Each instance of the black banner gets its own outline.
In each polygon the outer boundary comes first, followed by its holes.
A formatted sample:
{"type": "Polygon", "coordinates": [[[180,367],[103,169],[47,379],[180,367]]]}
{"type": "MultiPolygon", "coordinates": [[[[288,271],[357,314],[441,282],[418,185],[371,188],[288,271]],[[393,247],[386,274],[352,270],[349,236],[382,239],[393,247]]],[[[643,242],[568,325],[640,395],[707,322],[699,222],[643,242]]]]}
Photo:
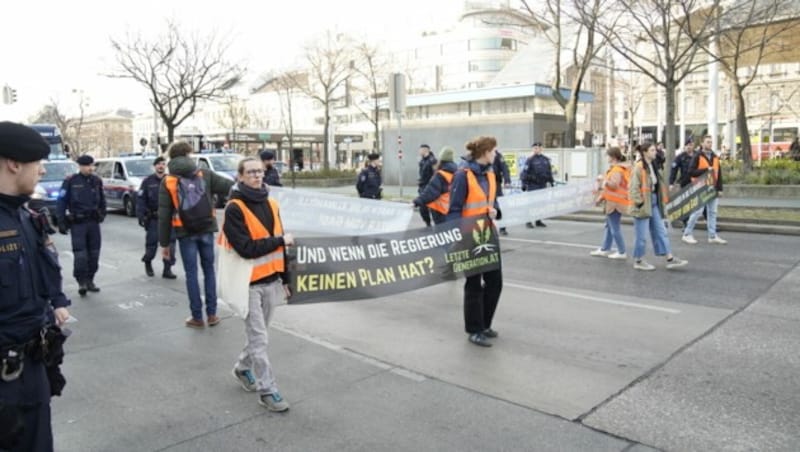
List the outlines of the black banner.
{"type": "Polygon", "coordinates": [[[353,300],[380,297],[433,285],[462,276],[468,276],[499,268],[500,262],[500,249],[496,228],[488,218],[468,218],[445,223],[434,227],[387,234],[345,237],[301,238],[290,250],[290,266],[293,294],[287,303],[292,304],[353,300]]]}
{"type": "Polygon", "coordinates": [[[717,196],[717,192],[714,186],[705,183],[706,181],[688,185],[682,189],[675,195],[670,197],[673,199],[665,206],[667,220],[672,221],[682,218],[700,209],[711,200],[717,196]]]}

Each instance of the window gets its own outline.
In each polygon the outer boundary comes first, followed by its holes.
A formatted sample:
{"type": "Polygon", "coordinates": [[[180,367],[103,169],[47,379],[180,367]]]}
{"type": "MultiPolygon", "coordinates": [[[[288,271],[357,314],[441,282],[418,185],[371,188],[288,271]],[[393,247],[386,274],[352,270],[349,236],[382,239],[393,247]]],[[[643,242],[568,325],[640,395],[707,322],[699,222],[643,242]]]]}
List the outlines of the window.
{"type": "Polygon", "coordinates": [[[494,37],[494,38],[471,39],[468,44],[469,50],[491,50],[495,49],[510,50],[517,50],[517,41],[513,39],[509,38],[494,37]]]}
{"type": "Polygon", "coordinates": [[[102,178],[111,178],[111,170],[113,166],[113,162],[106,161],[96,163],[95,172],[96,175],[102,178]]]}
{"type": "Polygon", "coordinates": [[[113,177],[114,179],[118,179],[125,180],[125,178],[123,170],[122,165],[119,161],[114,164],[114,168],[113,177]]]}
{"type": "Polygon", "coordinates": [[[504,61],[500,60],[470,60],[469,63],[469,72],[497,72],[501,70],[504,65],[504,61]]]}

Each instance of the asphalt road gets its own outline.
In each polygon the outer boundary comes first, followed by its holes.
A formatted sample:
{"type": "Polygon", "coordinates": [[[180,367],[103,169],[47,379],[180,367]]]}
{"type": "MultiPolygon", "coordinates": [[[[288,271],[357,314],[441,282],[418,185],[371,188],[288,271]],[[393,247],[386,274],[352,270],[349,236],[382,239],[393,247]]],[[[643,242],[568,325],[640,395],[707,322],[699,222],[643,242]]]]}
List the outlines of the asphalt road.
{"type": "MultiPolygon", "coordinates": [[[[182,326],[189,310],[180,263],[177,282],[145,277],[140,259],[145,235],[134,219],[112,214],[104,222],[101,267],[96,281],[103,291],[79,298],[66,236],[56,237],[76,318],[64,368],[68,381],[64,396],[53,400],[56,449],[62,451],[294,450],[298,451],[455,450],[637,451],[652,450],[796,450],[800,439],[800,306],[797,302],[800,237],[729,233],[727,246],[685,245],[673,231],[674,254],[690,261],[689,266],[671,272],[650,255],[657,272],[634,272],[632,263],[589,257],[599,242],[603,228],[596,223],[548,222],[549,228],[509,227],[510,236],[502,239],[504,287],[494,326],[501,334],[489,350],[470,345],[462,329],[461,280],[378,300],[279,307],[270,335],[270,354],[281,391],[292,407],[287,414],[268,414],[229,374],[244,340],[243,321],[226,313],[219,327],[198,331],[182,326]]],[[[626,226],[625,236],[631,248],[634,233],[626,226]]]]}

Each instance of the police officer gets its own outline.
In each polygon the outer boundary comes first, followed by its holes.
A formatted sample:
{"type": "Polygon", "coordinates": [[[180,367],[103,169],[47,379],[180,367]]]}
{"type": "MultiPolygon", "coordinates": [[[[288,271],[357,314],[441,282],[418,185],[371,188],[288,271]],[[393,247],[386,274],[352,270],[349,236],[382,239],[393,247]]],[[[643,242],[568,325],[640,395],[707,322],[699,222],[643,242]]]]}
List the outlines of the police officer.
{"type": "MultiPolygon", "coordinates": [[[[546,188],[547,184],[554,185],[554,179],[553,179],[550,159],[546,156],[542,154],[542,148],[541,143],[537,142],[532,144],[532,154],[526,161],[520,177],[523,191],[531,191],[546,188]]],[[[544,227],[547,226],[539,219],[535,221],[535,226],[544,227]]],[[[534,228],[534,224],[528,221],[525,225],[529,228],[534,228]]]]}
{"type": "MultiPolygon", "coordinates": [[[[429,146],[426,144],[421,144],[419,150],[420,159],[418,163],[418,194],[422,194],[435,173],[434,169],[437,162],[436,158],[431,151],[429,146]]],[[[422,204],[418,206],[420,215],[427,228],[431,226],[431,215],[429,209],[426,205],[422,204]]]]}
{"type": "Polygon", "coordinates": [[[43,227],[42,218],[34,219],[34,213],[28,210],[26,204],[45,170],[40,161],[49,155],[49,146],[37,132],[25,126],[9,122],[0,122],[0,450],[25,451],[53,451],[53,444],[50,415],[50,396],[60,394],[63,381],[50,383],[48,376],[52,367],[44,362],[51,359],[51,350],[41,338],[49,316],[60,326],[70,317],[67,308],[70,303],[60,290],[60,271],[54,249],[43,227]]]}
{"type": "Polygon", "coordinates": [[[268,150],[264,150],[259,154],[264,168],[264,182],[269,186],[282,186],[280,179],[280,175],[278,171],[274,166],[275,156],[273,152],[268,150]]]}
{"type": "Polygon", "coordinates": [[[368,155],[368,165],[360,173],[357,180],[356,188],[361,198],[378,199],[382,199],[382,182],[380,168],[380,154],[376,153],[372,153],[368,155]]]}
{"type": "Polygon", "coordinates": [[[79,294],[83,297],[88,291],[95,292],[101,291],[94,281],[94,277],[98,269],[101,243],[100,225],[106,216],[106,204],[102,181],[99,177],[93,174],[93,158],[87,154],[76,159],[79,166],[79,172],[69,176],[63,182],[57,203],[57,213],[59,233],[66,234],[70,229],[74,262],[74,269],[73,273],[79,285],[79,294]]]}
{"type": "MultiPolygon", "coordinates": [[[[510,188],[511,184],[510,173],[508,166],[503,156],[499,150],[496,150],[494,159],[492,163],[494,174],[495,172],[497,191],[495,196],[500,197],[504,195],[503,188],[510,188]]],[[[498,232],[504,236],[509,235],[505,226],[500,226],[500,222],[496,221],[498,224],[498,232]]]]}
{"type": "MultiPolygon", "coordinates": [[[[145,253],[141,260],[145,265],[146,274],[150,277],[154,276],[152,261],[155,257],[158,247],[158,203],[159,189],[166,172],[166,161],[164,157],[160,156],[153,161],[154,173],[143,180],[137,195],[137,204],[136,209],[139,225],[146,229],[145,253]]],[[[170,269],[175,263],[175,248],[176,240],[173,232],[170,242],[170,259],[163,259],[163,268],[162,277],[168,279],[176,279],[176,275],[170,269]]]]}

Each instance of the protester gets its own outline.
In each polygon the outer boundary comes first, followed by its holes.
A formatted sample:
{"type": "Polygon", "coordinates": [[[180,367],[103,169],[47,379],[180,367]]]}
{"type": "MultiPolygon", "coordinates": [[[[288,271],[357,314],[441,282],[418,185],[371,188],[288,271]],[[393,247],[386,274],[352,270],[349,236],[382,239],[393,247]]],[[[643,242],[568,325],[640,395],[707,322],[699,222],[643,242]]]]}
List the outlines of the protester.
{"type": "MultiPolygon", "coordinates": [[[[717,233],[717,219],[719,200],[723,192],[722,175],[719,158],[712,149],[713,143],[711,135],[706,135],[703,140],[702,150],[695,155],[690,165],[689,173],[695,183],[704,178],[707,184],[711,185],[715,188],[717,196],[709,201],[705,206],[707,217],[707,226],[708,243],[715,244],[727,244],[726,240],[722,239],[717,233]]],[[[682,235],[682,241],[689,244],[697,244],[696,239],[692,236],[695,225],[704,211],[703,209],[699,209],[690,216],[682,235]]]]}
{"type": "Polygon", "coordinates": [[[412,205],[419,206],[424,205],[428,207],[434,224],[442,224],[446,219],[450,202],[450,187],[454,174],[457,170],[457,166],[454,162],[454,148],[446,146],[440,150],[436,171],[430,182],[420,194],[419,196],[412,201],[412,205]]]}
{"type": "Polygon", "coordinates": [[[238,164],[238,183],[233,188],[231,198],[225,210],[225,219],[220,243],[232,249],[242,258],[252,260],[249,289],[248,313],[245,319],[246,344],[233,369],[233,373],[247,392],[258,391],[259,403],[271,411],[282,412],[289,409],[289,404],[279,393],[267,351],[269,341],[267,329],[274,311],[278,304],[291,295],[285,247],[295,244],[291,233],[284,233],[281,221],[278,202],[269,196],[268,186],[263,182],[264,171],[260,162],[254,158],[244,158],[238,164]]]}
{"type": "Polygon", "coordinates": [[[606,257],[613,259],[627,259],[625,244],[621,229],[621,217],[623,213],[627,213],[630,207],[629,190],[630,168],[619,147],[610,147],[606,153],[608,158],[609,168],[602,182],[600,189],[601,202],[606,215],[604,239],[600,248],[591,252],[591,256],[606,257]],[[616,243],[617,248],[615,252],[611,252],[612,243],[616,243]]]}
{"type": "MultiPolygon", "coordinates": [[[[496,138],[489,136],[480,136],[465,144],[469,153],[463,166],[454,176],[451,187],[450,204],[447,220],[470,217],[484,217],[490,221],[501,218],[496,197],[497,189],[493,166],[497,145],[496,138]]],[[[464,286],[464,313],[465,327],[470,343],[489,348],[492,344],[487,339],[497,337],[499,333],[491,328],[492,322],[502,289],[502,268],[467,277],[464,286]]]]}
{"type": "Polygon", "coordinates": [[[631,214],[634,218],[635,237],[634,256],[634,269],[648,271],[656,270],[654,266],[643,260],[648,233],[653,243],[654,253],[657,256],[666,256],[666,269],[672,269],[685,266],[688,262],[672,255],[669,238],[663,221],[664,207],[668,201],[668,191],[662,175],[654,167],[654,161],[656,157],[656,147],[651,144],[642,144],[637,149],[641,159],[634,165],[630,186],[629,195],[631,203],[631,214]]]}

